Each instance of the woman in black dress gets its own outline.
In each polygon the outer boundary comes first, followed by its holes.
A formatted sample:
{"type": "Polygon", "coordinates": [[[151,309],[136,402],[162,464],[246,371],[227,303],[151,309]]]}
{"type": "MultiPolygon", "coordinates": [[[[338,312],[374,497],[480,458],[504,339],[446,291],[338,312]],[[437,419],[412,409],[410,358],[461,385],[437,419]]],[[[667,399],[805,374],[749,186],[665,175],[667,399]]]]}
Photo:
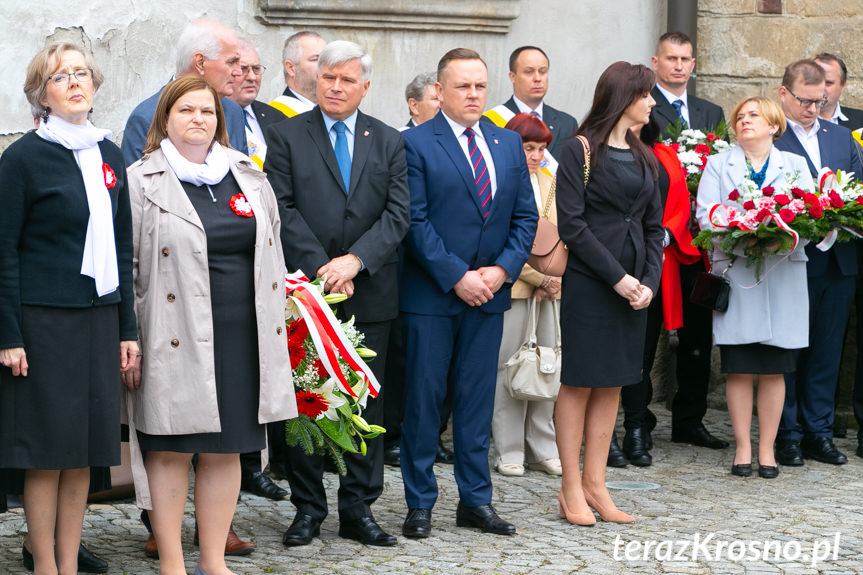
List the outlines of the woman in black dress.
{"type": "Polygon", "coordinates": [[[135,482],[140,505],[152,508],[149,514],[158,549],[161,575],[185,574],[180,535],[188,486],[188,468],[193,455],[198,454],[195,487],[195,506],[201,551],[197,574],[230,575],[224,560],[225,543],[240,488],[240,453],[262,450],[266,444],[265,423],[297,416],[285,332],[284,259],[279,239],[280,225],[275,197],[265,176],[248,157],[229,148],[220,100],[214,89],[200,76],[184,76],[166,85],[158,102],[143,158],[128,168],[133,219],[135,297],[140,320],[141,366],[127,375],[129,414],[131,444],[136,461],[145,452],[146,480],[135,482]]]}
{"type": "Polygon", "coordinates": [[[135,364],[138,349],[132,292],[132,246],[129,197],[123,160],[108,131],[96,128],[88,120],[94,94],[104,79],[90,56],[75,44],[51,44],[36,55],[27,68],[25,92],[39,126],[11,145],[0,158],[0,362],[0,467],[23,475],[23,500],[34,570],[38,574],[77,574],[80,537],[92,466],[109,467],[120,463],[120,404],[119,373],[135,364]]]}
{"type": "Polygon", "coordinates": [[[655,81],[654,73],[644,66],[617,61],[600,76],[591,109],[574,138],[564,146],[558,172],[557,203],[559,234],[570,250],[562,287],[561,320],[563,336],[561,386],[555,410],[556,438],[563,468],[562,487],[558,496],[561,516],[574,524],[590,525],[596,522],[591,507],[606,521],[628,523],[634,518],[616,508],[605,486],[606,461],[622,386],[640,382],[648,306],[659,286],[662,252],[662,207],[657,182],[657,159],[629,128],[647,122],[654,102],[649,93],[655,81]],[[585,188],[585,150],[589,150],[589,180],[585,188]],[[579,453],[584,438],[584,471],[579,474],[579,453]]]}

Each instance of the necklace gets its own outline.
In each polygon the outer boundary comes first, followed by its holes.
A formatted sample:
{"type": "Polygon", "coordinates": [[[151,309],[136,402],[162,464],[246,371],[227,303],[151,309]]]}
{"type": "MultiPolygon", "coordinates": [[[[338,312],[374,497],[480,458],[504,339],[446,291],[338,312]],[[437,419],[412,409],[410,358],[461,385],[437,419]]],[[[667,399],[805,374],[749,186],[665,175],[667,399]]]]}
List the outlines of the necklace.
{"type": "Polygon", "coordinates": [[[750,158],[746,158],[746,165],[748,169],[749,173],[749,179],[752,181],[760,188],[763,186],[766,176],[766,171],[768,167],[769,161],[769,155],[761,168],[757,173],[754,169],[749,159],[750,158]]]}

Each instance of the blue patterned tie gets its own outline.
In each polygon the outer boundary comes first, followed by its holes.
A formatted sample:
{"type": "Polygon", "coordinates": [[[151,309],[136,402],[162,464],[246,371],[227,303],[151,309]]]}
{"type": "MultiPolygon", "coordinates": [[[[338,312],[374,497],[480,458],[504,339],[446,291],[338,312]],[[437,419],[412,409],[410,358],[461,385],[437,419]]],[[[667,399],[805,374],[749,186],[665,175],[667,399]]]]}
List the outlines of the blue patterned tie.
{"type": "Polygon", "coordinates": [[[683,115],[682,110],[684,103],[680,98],[672,102],[672,106],[676,109],[678,115],[681,121],[681,124],[684,129],[688,128],[688,124],[686,120],[683,115]]]}
{"type": "Polygon", "coordinates": [[[347,138],[345,133],[346,129],[346,123],[339,121],[332,126],[336,133],[335,154],[342,177],[345,188],[345,194],[349,192],[350,179],[351,175],[351,159],[347,143],[347,138]]]}
{"type": "Polygon", "coordinates": [[[468,148],[471,162],[475,178],[476,190],[479,196],[481,202],[481,206],[484,210],[483,217],[487,217],[490,206],[492,192],[490,178],[487,166],[482,154],[476,143],[476,133],[470,128],[465,128],[464,133],[468,138],[468,148]]]}

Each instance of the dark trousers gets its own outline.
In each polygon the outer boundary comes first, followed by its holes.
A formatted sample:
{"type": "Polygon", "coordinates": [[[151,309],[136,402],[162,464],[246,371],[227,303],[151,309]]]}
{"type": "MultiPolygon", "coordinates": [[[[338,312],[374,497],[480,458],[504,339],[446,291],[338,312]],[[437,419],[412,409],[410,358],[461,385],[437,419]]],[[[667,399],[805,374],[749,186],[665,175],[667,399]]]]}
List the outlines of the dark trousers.
{"type": "MultiPolygon", "coordinates": [[[[856,309],[857,319],[856,328],[857,360],[854,385],[852,398],[853,412],[858,428],[857,436],[859,444],[863,444],[863,275],[857,277],[856,286],[856,309]]],[[[857,247],[858,269],[863,270],[863,241],[859,241],[857,247]]]]}
{"type": "Polygon", "coordinates": [[[672,428],[680,430],[690,429],[700,425],[707,409],[707,396],[710,378],[712,341],[712,310],[688,302],[697,274],[705,270],[704,261],[700,260],[694,264],[680,266],[683,301],[683,326],[677,330],[679,339],[676,374],[677,390],[672,403],[672,428]]]}
{"type": "MultiPolygon", "coordinates": [[[[347,475],[339,477],[338,504],[339,518],[348,520],[372,515],[371,506],[383,491],[383,437],[378,437],[367,441],[367,455],[345,453],[347,475]]],[[[287,449],[287,470],[291,493],[290,499],[299,513],[305,513],[318,520],[322,520],[328,513],[326,494],[322,481],[324,469],[324,455],[307,455],[301,446],[289,447],[287,449]]],[[[383,425],[385,399],[385,370],[391,321],[367,323],[356,322],[355,327],[365,335],[364,345],[378,353],[377,357],[369,362],[369,366],[381,385],[381,391],[377,398],[368,397],[367,406],[362,415],[369,424],[383,425]]]]}
{"type": "MultiPolygon", "coordinates": [[[[268,447],[271,461],[284,461],[286,456],[287,445],[285,441],[285,421],[273,422],[267,424],[268,447]]],[[[240,454],[242,476],[247,477],[261,470],[261,451],[240,454]]]]}
{"type": "Polygon", "coordinates": [[[503,313],[488,314],[477,308],[468,308],[454,316],[433,316],[403,313],[408,358],[405,417],[402,430],[401,451],[401,467],[408,508],[433,508],[439,492],[433,470],[439,433],[440,411],[447,391],[448,381],[452,381],[454,471],[461,502],[468,506],[476,506],[490,503],[492,490],[488,459],[498,356],[503,326],[503,313]]]}
{"type": "Polygon", "coordinates": [[[809,347],[799,351],[796,372],[785,376],[786,391],[783,412],[778,434],[778,439],[800,441],[804,435],[832,438],[835,407],[835,392],[838,380],[845,328],[854,296],[855,277],[842,275],[835,260],[831,257],[826,271],[823,275],[808,278],[809,306],[809,347]]]}
{"type": "Polygon", "coordinates": [[[663,320],[661,295],[658,293],[649,306],[645,342],[643,364],[643,378],[638,384],[623,386],[621,390],[621,401],[624,412],[624,427],[628,429],[647,428],[651,431],[656,419],[647,407],[652,399],[653,389],[650,374],[654,363],[656,351],[662,327],[663,320]]]}
{"type": "MultiPolygon", "coordinates": [[[[384,426],[387,431],[384,438],[385,446],[389,447],[400,443],[401,435],[401,428],[404,416],[405,400],[406,357],[403,322],[401,316],[392,322],[385,375],[387,383],[387,391],[384,401],[384,426]]],[[[450,382],[440,415],[440,423],[439,434],[443,435],[447,428],[451,411],[452,386],[450,382]]]]}

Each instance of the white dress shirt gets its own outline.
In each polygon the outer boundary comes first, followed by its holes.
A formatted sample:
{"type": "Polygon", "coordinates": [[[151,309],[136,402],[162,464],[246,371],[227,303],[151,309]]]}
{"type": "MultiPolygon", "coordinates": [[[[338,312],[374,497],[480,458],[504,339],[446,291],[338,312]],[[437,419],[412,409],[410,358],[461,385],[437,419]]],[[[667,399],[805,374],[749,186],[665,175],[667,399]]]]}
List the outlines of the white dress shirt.
{"type": "MultiPolygon", "coordinates": [[[[346,126],[345,136],[346,135],[348,151],[349,151],[351,159],[353,158],[353,150],[355,138],[355,130],[358,113],[356,109],[354,113],[343,121],[346,126]]],[[[334,150],[337,136],[337,134],[333,127],[338,121],[328,116],[321,111],[329,138],[334,150]]]]}
{"type": "Polygon", "coordinates": [[[539,105],[534,109],[533,109],[527,104],[522,101],[513,94],[513,100],[516,106],[520,113],[528,113],[534,112],[538,115],[539,119],[544,121],[543,116],[543,102],[541,101],[539,105]]]}
{"type": "MultiPolygon", "coordinates": [[[[475,141],[486,163],[490,179],[491,189],[491,195],[493,199],[497,190],[496,174],[492,156],[488,144],[480,127],[480,123],[478,120],[471,128],[476,134],[475,141]]],[[[473,172],[473,164],[470,158],[470,154],[468,146],[468,136],[464,133],[465,127],[457,123],[450,118],[442,111],[441,112],[451,128],[459,143],[465,155],[467,161],[473,172]]]]}
{"type": "Polygon", "coordinates": [[[691,127],[688,104],[688,95],[686,90],[684,90],[683,95],[677,96],[664,88],[657,82],[656,87],[670,103],[672,103],[677,100],[681,100],[683,104],[681,109],[681,113],[687,124],[691,129],[691,127]]]}
{"type": "Polygon", "coordinates": [[[253,111],[251,104],[244,108],[247,137],[247,141],[248,149],[247,154],[251,156],[256,155],[263,160],[266,154],[266,141],[261,127],[253,111]]]}
{"type": "Polygon", "coordinates": [[[816,118],[815,122],[808,132],[800,125],[786,117],[787,124],[797,137],[812,162],[819,172],[822,167],[820,152],[820,148],[817,135],[820,129],[820,121],[816,118]]]}

